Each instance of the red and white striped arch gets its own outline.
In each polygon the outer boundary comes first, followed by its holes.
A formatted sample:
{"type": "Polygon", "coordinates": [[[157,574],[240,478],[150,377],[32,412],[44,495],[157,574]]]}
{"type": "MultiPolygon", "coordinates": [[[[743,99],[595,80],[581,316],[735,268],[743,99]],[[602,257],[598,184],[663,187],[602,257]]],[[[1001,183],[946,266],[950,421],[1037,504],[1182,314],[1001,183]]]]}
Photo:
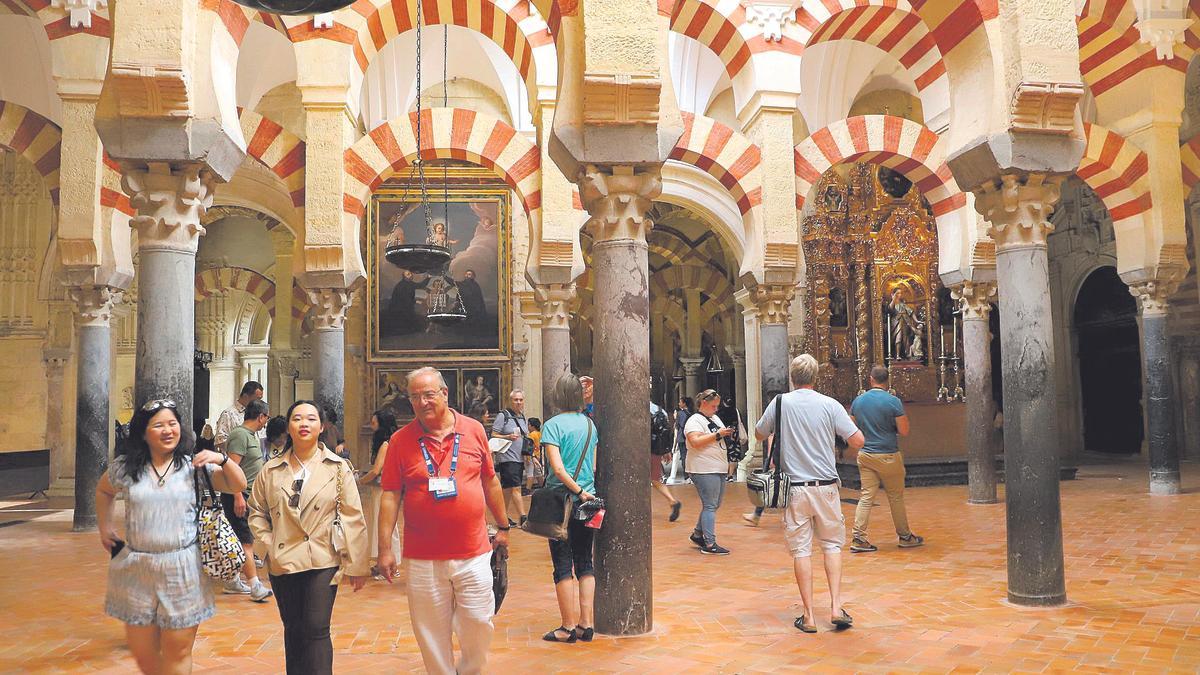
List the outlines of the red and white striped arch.
{"type": "Polygon", "coordinates": [[[541,170],[539,149],[509,125],[499,119],[471,110],[456,108],[434,108],[421,111],[422,142],[419,148],[416,140],[417,112],[395,119],[377,126],[344,153],[346,184],[343,200],[344,221],[347,227],[356,227],[365,213],[371,194],[378,185],[418,157],[426,160],[453,159],[469,161],[491,169],[516,192],[535,232],[540,232],[541,194],[541,170]]]}
{"type": "Polygon", "coordinates": [[[1138,16],[1128,0],[1089,0],[1077,18],[1077,24],[1081,75],[1095,97],[1099,98],[1122,83],[1130,80],[1140,72],[1157,67],[1166,67],[1186,72],[1188,60],[1195,49],[1183,44],[1177,48],[1173,59],[1160,62],[1153,47],[1141,42],[1139,32],[1135,25],[1138,16]]]}
{"type": "MultiPolygon", "coordinates": [[[[751,47],[749,43],[757,31],[745,21],[744,10],[739,3],[728,16],[715,6],[703,0],[659,0],[658,8],[660,14],[670,17],[670,30],[695,40],[714,52],[722,62],[731,81],[736,80],[741,73],[751,65],[751,47]]],[[[769,43],[762,42],[760,50],[769,43]]]]}
{"type": "Polygon", "coordinates": [[[834,8],[812,31],[805,44],[806,49],[818,44],[840,40],[849,40],[873,46],[895,58],[912,77],[927,116],[932,118],[949,105],[949,81],[946,64],[937,43],[927,25],[905,0],[839,0],[835,2],[807,5],[797,13],[804,13],[810,20],[816,18],[813,13],[834,8]]]}
{"type": "Polygon", "coordinates": [[[1095,124],[1085,124],[1086,149],[1076,173],[1096,194],[1104,203],[1118,231],[1123,229],[1118,225],[1124,221],[1140,218],[1153,207],[1148,177],[1149,165],[1147,154],[1117,133],[1095,124]]]}
{"type": "Polygon", "coordinates": [[[823,174],[837,164],[848,162],[870,162],[888,167],[900,173],[913,182],[929,201],[939,226],[950,223],[949,219],[966,217],[967,196],[959,189],[946,163],[946,149],[942,138],[923,125],[903,118],[881,115],[869,115],[847,118],[819,130],[797,145],[795,150],[796,194],[797,208],[802,208],[823,174]]]}
{"type": "Polygon", "coordinates": [[[108,9],[98,7],[90,11],[90,26],[72,27],[67,9],[55,7],[50,0],[0,0],[0,14],[12,14],[35,18],[42,24],[51,41],[72,35],[82,33],[105,38],[111,37],[111,25],[108,9]]]}
{"type": "Polygon", "coordinates": [[[292,205],[302,211],[305,205],[305,142],[273,121],[251,110],[242,110],[240,114],[241,127],[247,143],[247,155],[258,160],[283,181],[291,198],[292,205]]]}
{"type": "Polygon", "coordinates": [[[734,287],[728,278],[712,267],[696,265],[672,265],[650,276],[650,293],[652,297],[670,297],[672,290],[683,288],[698,290],[710,298],[701,309],[702,320],[706,323],[708,319],[722,308],[729,310],[735,306],[734,287]]]}
{"type": "MultiPolygon", "coordinates": [[[[238,290],[246,292],[257,299],[268,311],[274,321],[276,310],[275,300],[277,289],[274,282],[256,271],[238,267],[222,267],[203,270],[195,276],[194,286],[195,302],[199,302],[219,291],[228,290],[238,290]]],[[[311,306],[307,295],[298,284],[292,284],[291,319],[298,328],[311,306]]]]}
{"type": "MultiPolygon", "coordinates": [[[[998,16],[998,0],[909,0],[912,9],[925,23],[943,56],[949,56],[952,51],[969,37],[982,29],[984,22],[998,16]]],[[[835,0],[820,0],[825,4],[835,0]]]]}
{"type": "Polygon", "coordinates": [[[693,165],[712,175],[728,190],[744,217],[762,203],[761,149],[740,133],[713,119],[683,112],[684,131],[670,155],[670,159],[693,165]]]}
{"type": "Polygon", "coordinates": [[[1192,138],[1180,148],[1183,182],[1189,193],[1200,180],[1200,133],[1192,138]]]}
{"type": "Polygon", "coordinates": [[[0,100],[0,147],[7,148],[31,162],[42,178],[53,203],[57,206],[59,198],[59,177],[62,135],[60,128],[48,119],[29,109],[17,104],[0,100]]]}

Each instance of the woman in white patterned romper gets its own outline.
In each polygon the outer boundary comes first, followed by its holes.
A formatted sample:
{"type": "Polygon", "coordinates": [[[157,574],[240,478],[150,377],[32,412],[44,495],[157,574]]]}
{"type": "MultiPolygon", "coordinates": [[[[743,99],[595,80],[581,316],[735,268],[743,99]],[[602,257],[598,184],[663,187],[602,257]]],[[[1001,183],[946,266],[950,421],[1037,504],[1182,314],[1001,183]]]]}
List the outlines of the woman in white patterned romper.
{"type": "Polygon", "coordinates": [[[246,488],[246,479],[238,464],[217,452],[201,451],[192,456],[194,441],[183,425],[173,400],[151,400],[132,416],[127,454],[115,458],[95,489],[100,544],[111,554],[105,612],[125,623],[127,643],[142,673],[188,673],[192,670],[191,653],[199,624],[214,614],[213,596],[202,570],[198,543],[197,512],[194,470],[208,471],[215,490],[236,493],[246,488]],[[113,524],[114,503],[118,491],[126,493],[125,541],[121,540],[113,524]]]}

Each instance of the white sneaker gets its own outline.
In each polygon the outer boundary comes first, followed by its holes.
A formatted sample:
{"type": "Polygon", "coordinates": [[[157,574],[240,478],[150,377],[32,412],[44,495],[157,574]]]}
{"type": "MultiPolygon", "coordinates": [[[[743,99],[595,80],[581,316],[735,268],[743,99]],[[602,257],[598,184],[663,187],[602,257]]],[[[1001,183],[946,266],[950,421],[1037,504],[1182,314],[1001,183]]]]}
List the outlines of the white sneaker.
{"type": "Polygon", "coordinates": [[[760,518],[753,512],[751,512],[742,514],[743,521],[744,519],[750,526],[754,527],[758,527],[760,518]]]}
{"type": "Polygon", "coordinates": [[[239,577],[225,583],[223,589],[223,594],[250,594],[251,590],[249,586],[239,577]]]}
{"type": "Polygon", "coordinates": [[[250,591],[250,599],[255,602],[262,603],[266,602],[268,598],[273,595],[273,591],[264,585],[261,580],[256,579],[254,586],[250,591]]]}

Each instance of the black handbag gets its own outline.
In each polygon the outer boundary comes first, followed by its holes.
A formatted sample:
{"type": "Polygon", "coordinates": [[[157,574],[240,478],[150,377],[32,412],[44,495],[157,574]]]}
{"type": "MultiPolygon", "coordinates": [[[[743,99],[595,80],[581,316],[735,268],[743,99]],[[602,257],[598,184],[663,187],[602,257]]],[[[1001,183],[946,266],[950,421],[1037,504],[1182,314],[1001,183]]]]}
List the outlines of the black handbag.
{"type": "MultiPolygon", "coordinates": [[[[541,487],[533,492],[528,515],[522,529],[528,533],[554,540],[567,540],[568,524],[572,514],[573,506],[572,496],[563,485],[541,487]]],[[[579,460],[572,476],[572,481],[577,478],[587,457],[592,433],[592,421],[587,419],[588,433],[579,460]]]]}
{"type": "Polygon", "coordinates": [[[781,399],[783,395],[778,395],[775,401],[775,427],[774,438],[769,456],[765,458],[762,469],[751,473],[746,482],[750,500],[756,507],[773,508],[781,508],[786,507],[790,490],[790,477],[782,471],[780,449],[783,437],[781,433],[782,419],[781,399]],[[770,468],[773,463],[774,469],[770,468]]]}

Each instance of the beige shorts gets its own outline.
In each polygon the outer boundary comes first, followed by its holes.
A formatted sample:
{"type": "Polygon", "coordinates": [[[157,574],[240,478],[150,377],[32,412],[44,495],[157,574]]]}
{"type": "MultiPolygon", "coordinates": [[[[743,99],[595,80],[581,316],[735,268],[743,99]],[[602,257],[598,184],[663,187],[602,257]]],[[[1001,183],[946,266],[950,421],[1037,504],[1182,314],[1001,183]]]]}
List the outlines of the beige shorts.
{"type": "Polygon", "coordinates": [[[846,536],[845,521],[841,508],[839,484],[821,486],[793,486],[790,492],[788,505],[783,515],[786,542],[793,558],[802,558],[811,556],[814,531],[823,551],[840,551],[845,543],[846,536]]]}

